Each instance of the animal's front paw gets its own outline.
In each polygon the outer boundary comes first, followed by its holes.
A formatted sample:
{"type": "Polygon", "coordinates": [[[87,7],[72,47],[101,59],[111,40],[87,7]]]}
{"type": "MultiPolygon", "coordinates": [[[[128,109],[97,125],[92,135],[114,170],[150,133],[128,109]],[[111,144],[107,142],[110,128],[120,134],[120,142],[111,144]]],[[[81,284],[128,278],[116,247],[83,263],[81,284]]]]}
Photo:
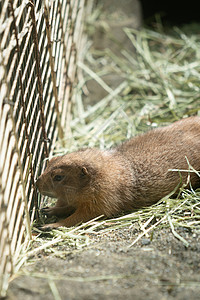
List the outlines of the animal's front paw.
{"type": "Polygon", "coordinates": [[[42,214],[47,215],[45,216],[49,217],[56,215],[54,213],[54,208],[52,207],[45,207],[40,210],[42,214]]]}
{"type": "Polygon", "coordinates": [[[49,223],[51,224],[46,224],[40,227],[40,230],[45,231],[49,231],[56,228],[60,227],[63,225],[60,223],[49,223]]]}
{"type": "Polygon", "coordinates": [[[33,228],[33,232],[37,233],[37,234],[42,232],[47,233],[51,231],[52,229],[51,225],[50,227],[51,224],[35,224],[35,226],[33,228]]]}
{"type": "Polygon", "coordinates": [[[37,229],[44,232],[49,232],[53,229],[48,226],[47,228],[44,224],[44,226],[38,226],[37,229]]]}
{"type": "Polygon", "coordinates": [[[60,227],[56,224],[58,223],[49,223],[51,224],[47,224],[40,226],[36,227],[40,230],[46,232],[48,232],[55,228],[60,227]]]}

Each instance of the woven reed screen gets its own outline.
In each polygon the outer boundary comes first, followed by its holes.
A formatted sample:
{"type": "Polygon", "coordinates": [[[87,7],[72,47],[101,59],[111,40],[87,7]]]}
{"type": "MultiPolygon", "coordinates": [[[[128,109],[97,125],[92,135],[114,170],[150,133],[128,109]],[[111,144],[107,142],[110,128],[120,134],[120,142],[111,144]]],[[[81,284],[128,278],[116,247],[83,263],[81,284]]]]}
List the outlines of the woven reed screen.
{"type": "Polygon", "coordinates": [[[22,245],[26,245],[31,238],[30,223],[37,217],[38,207],[37,193],[34,182],[43,167],[42,161],[48,156],[57,137],[63,138],[72,97],[73,85],[76,80],[76,63],[81,47],[81,37],[83,29],[83,16],[87,6],[84,0],[53,0],[49,1],[41,0],[2,0],[0,4],[0,292],[4,297],[9,278],[15,267],[22,245]]]}

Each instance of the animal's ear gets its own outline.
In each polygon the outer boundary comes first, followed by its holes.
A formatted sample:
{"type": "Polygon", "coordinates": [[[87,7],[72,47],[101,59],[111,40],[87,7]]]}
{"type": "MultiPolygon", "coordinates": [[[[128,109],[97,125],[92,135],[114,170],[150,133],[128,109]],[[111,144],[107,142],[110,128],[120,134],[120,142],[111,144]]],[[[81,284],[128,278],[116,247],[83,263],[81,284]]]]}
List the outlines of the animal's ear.
{"type": "Polygon", "coordinates": [[[86,167],[82,167],[81,171],[81,175],[84,176],[88,175],[89,174],[87,168],[86,167]]]}

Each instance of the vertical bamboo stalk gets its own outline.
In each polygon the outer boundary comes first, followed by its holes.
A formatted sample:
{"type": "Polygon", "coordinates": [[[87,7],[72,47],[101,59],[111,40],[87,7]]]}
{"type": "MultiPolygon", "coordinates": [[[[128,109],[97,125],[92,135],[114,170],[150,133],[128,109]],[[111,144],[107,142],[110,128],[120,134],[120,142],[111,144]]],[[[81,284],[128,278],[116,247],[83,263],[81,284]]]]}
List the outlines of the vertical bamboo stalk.
{"type": "Polygon", "coordinates": [[[1,205],[1,214],[4,214],[3,229],[5,233],[6,231],[5,242],[2,253],[0,253],[0,262],[3,261],[3,258],[5,254],[5,249],[7,244],[8,248],[8,252],[6,261],[6,265],[0,265],[0,271],[1,269],[0,278],[0,298],[6,296],[6,292],[8,287],[8,278],[10,273],[13,273],[14,266],[13,261],[13,257],[11,247],[11,241],[9,231],[9,224],[6,215],[7,206],[4,202],[4,190],[6,190],[2,188],[2,184],[1,180],[2,176],[2,173],[0,173],[0,192],[2,200],[1,205]],[[8,272],[7,270],[7,269],[10,263],[10,268],[8,272]],[[6,268],[6,272],[5,270],[6,268]]]}
{"type": "MultiPolygon", "coordinates": [[[[34,203],[36,211],[36,217],[38,220],[38,204],[36,200],[37,198],[36,188],[35,186],[33,169],[32,160],[32,156],[30,148],[30,142],[28,133],[28,129],[26,115],[25,110],[26,112],[25,105],[24,92],[22,80],[22,76],[21,69],[19,69],[19,78],[20,82],[21,96],[20,98],[22,107],[23,115],[23,120],[25,128],[25,134],[27,142],[27,150],[30,163],[29,162],[30,167],[31,181],[33,189],[34,197],[34,203]]],[[[16,21],[14,13],[13,2],[10,0],[10,8],[13,20],[14,32],[16,43],[16,49],[18,53],[18,58],[20,55],[20,49],[19,44],[18,33],[16,25],[16,21]]]]}
{"type": "Polygon", "coordinates": [[[22,107],[23,115],[23,119],[25,131],[25,135],[27,142],[27,154],[29,158],[29,162],[32,188],[33,188],[33,197],[35,209],[35,216],[37,220],[39,218],[38,209],[38,205],[36,188],[35,184],[33,168],[32,159],[32,155],[30,147],[30,142],[28,132],[28,128],[26,115],[25,111],[25,105],[24,92],[22,80],[22,75],[21,70],[20,68],[19,73],[20,84],[21,94],[20,100],[22,107]]]}
{"type": "Polygon", "coordinates": [[[43,90],[41,77],[40,64],[40,57],[39,48],[37,31],[35,13],[35,9],[34,0],[29,0],[29,2],[28,4],[31,8],[31,14],[33,30],[33,36],[35,55],[36,66],[36,70],[38,81],[38,87],[39,97],[39,101],[41,116],[41,120],[42,132],[43,136],[44,148],[45,156],[48,157],[49,155],[49,153],[47,145],[48,140],[46,130],[46,122],[44,114],[44,109],[43,94],[43,90]]]}
{"type": "MultiPolygon", "coordinates": [[[[17,153],[18,160],[18,164],[20,175],[21,184],[22,190],[22,194],[24,205],[25,212],[26,222],[27,233],[29,237],[29,239],[33,239],[32,238],[30,223],[30,217],[28,209],[28,203],[26,195],[25,184],[23,176],[23,168],[21,163],[19,147],[18,146],[18,137],[16,129],[16,126],[14,118],[13,105],[10,105],[9,108],[9,112],[12,123],[12,127],[15,140],[15,149],[17,153]]],[[[17,34],[16,22],[14,13],[13,2],[12,0],[9,0],[11,14],[13,19],[13,23],[16,41],[17,47],[17,51],[19,51],[19,45],[18,41],[17,34]]],[[[11,101],[12,104],[12,99],[10,99],[11,101]]]]}
{"type": "Polygon", "coordinates": [[[58,134],[59,137],[61,141],[63,148],[65,145],[64,138],[64,134],[63,129],[61,125],[61,119],[60,115],[58,97],[58,93],[56,83],[56,74],[54,70],[55,62],[54,63],[54,58],[52,54],[51,32],[49,21],[49,9],[46,4],[46,1],[44,1],[44,16],[46,25],[46,29],[48,44],[49,57],[50,61],[51,74],[53,86],[53,92],[55,100],[55,107],[57,115],[58,134]]]}
{"type": "MultiPolygon", "coordinates": [[[[68,77],[69,60],[68,62],[66,57],[67,51],[67,46],[65,42],[64,22],[64,20],[62,14],[62,9],[60,1],[58,1],[58,11],[60,15],[61,40],[63,45],[63,59],[65,63],[64,68],[65,68],[64,72],[66,76],[66,80],[64,88],[65,91],[66,89],[66,87],[69,86],[69,91],[67,108],[65,114],[65,118],[66,122],[65,127],[67,132],[70,132],[69,120],[70,120],[71,109],[72,103],[71,104],[72,85],[73,85],[69,76],[68,77]]],[[[68,39],[71,35],[72,17],[72,15],[71,1],[67,0],[67,4],[69,7],[68,19],[69,31],[68,39]]]]}

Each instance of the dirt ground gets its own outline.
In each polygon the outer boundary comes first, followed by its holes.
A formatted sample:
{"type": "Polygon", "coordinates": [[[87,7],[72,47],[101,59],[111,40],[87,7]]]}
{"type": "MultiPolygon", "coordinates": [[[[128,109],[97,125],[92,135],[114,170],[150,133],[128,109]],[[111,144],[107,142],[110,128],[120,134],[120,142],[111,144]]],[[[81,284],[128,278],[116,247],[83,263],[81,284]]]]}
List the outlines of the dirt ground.
{"type": "Polygon", "coordinates": [[[169,229],[156,230],[154,233],[152,242],[149,237],[145,237],[140,240],[133,247],[127,248],[138,235],[137,229],[131,228],[124,228],[102,235],[96,235],[90,236],[91,242],[89,246],[81,250],[70,250],[64,259],[57,258],[50,256],[38,258],[34,264],[22,269],[23,274],[11,282],[8,295],[8,300],[24,299],[28,300],[59,299],[67,299],[71,300],[84,299],[90,300],[97,299],[138,299],[142,300],[145,299],[163,300],[178,299],[182,300],[186,299],[195,300],[200,299],[200,235],[196,232],[192,232],[183,228],[178,230],[179,234],[187,240],[190,244],[187,249],[182,242],[175,238],[169,229]],[[56,299],[56,291],[59,295],[56,299]]]}

